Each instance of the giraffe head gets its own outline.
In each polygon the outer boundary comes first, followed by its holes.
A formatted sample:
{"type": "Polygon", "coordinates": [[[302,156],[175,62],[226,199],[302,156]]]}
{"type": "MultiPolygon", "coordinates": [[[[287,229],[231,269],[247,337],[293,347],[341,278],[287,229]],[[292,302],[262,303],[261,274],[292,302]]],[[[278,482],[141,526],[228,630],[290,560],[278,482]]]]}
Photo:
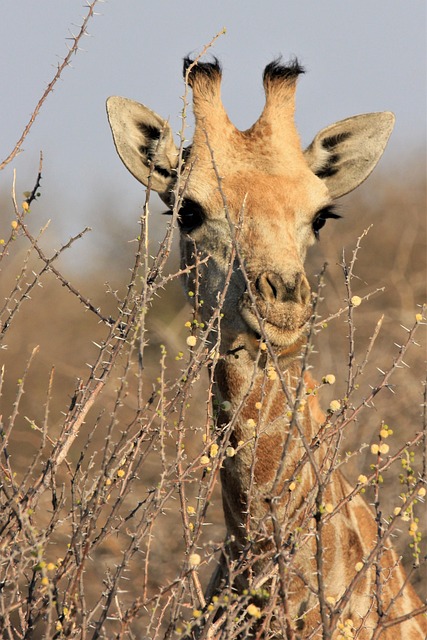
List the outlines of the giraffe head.
{"type": "Polygon", "coordinates": [[[394,124],[394,115],[388,112],[360,115],[336,123],[320,131],[306,150],[302,149],[294,121],[296,82],[303,70],[296,61],[283,65],[276,61],[265,67],[263,78],[266,99],[262,115],[248,131],[239,131],[229,119],[221,100],[221,69],[217,61],[210,63],[194,63],[187,58],[184,63],[184,73],[192,89],[195,129],[192,144],[185,151],[185,162],[179,162],[179,155],[169,124],[145,106],[124,98],[112,97],[107,101],[107,111],[117,151],[125,165],[139,181],[157,191],[168,206],[179,205],[179,224],[181,232],[181,257],[183,266],[195,265],[196,257],[209,258],[186,276],[186,286],[192,290],[197,270],[199,297],[204,301],[200,311],[206,320],[217,305],[219,296],[227,285],[221,326],[222,348],[230,349],[242,346],[251,352],[262,334],[281,354],[299,341],[310,313],[310,289],[303,267],[307,248],[314,243],[327,219],[338,217],[332,208],[333,201],[357,187],[372,171],[382,154],[394,124]],[[238,255],[233,250],[233,244],[238,247],[238,255]],[[230,277],[230,260],[234,260],[230,277]]]}

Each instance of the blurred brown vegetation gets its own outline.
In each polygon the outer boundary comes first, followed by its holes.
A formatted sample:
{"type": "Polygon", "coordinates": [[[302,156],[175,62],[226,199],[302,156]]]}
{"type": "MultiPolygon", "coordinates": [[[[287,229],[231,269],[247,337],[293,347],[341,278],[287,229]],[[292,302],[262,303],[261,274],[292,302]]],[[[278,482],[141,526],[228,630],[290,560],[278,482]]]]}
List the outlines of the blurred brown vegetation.
{"type": "MultiPolygon", "coordinates": [[[[329,262],[320,308],[321,317],[327,317],[345,305],[346,294],[340,264],[344,246],[348,260],[359,236],[372,225],[362,243],[356,266],[357,281],[353,281],[353,294],[362,297],[380,287],[385,287],[356,309],[356,352],[361,359],[381,314],[385,314],[382,328],[365,374],[365,388],[359,390],[362,398],[378,378],[377,367],[386,370],[407,335],[401,324],[410,327],[426,298],[426,184],[417,162],[403,172],[378,173],[341,205],[342,220],[328,222],[308,259],[308,272],[313,282],[324,261],[329,262]]],[[[43,423],[49,375],[55,367],[48,421],[48,437],[55,441],[79,379],[86,380],[88,369],[105,334],[105,327],[49,272],[22,303],[0,351],[5,370],[0,413],[6,418],[13,413],[18,388],[34,346],[40,347],[25,381],[25,391],[7,451],[14,472],[19,479],[40,447],[40,433],[30,425],[43,423]]],[[[128,388],[114,426],[109,423],[126,361],[122,356],[60,470],[55,484],[64,492],[63,518],[46,544],[45,559],[53,563],[67,554],[74,516],[69,513],[71,484],[80,473],[81,491],[87,490],[101,460],[108,431],[117,443],[132,422],[132,413],[136,405],[136,374],[128,380],[128,388]]],[[[103,250],[82,252],[77,244],[68,250],[78,258],[57,261],[68,279],[107,317],[116,313],[117,299],[108,289],[124,294],[135,245],[130,241],[139,233],[136,224],[117,223],[117,211],[102,206],[105,236],[97,224],[92,243],[103,250]]],[[[375,402],[375,410],[367,410],[346,435],[344,449],[354,451],[363,443],[375,442],[383,421],[395,430],[390,446],[395,450],[422,428],[422,404],[425,375],[425,327],[421,327],[416,337],[422,346],[412,346],[405,361],[408,365],[393,375],[394,393],[384,390],[375,402]]],[[[148,312],[142,379],[145,399],[151,395],[161,373],[161,344],[167,349],[166,373],[170,381],[179,381],[182,363],[179,352],[187,353],[185,322],[193,318],[177,279],[171,281],[148,312]]],[[[152,593],[178,576],[185,554],[181,508],[172,486],[171,496],[154,524],[148,588],[152,593]]],[[[332,320],[318,333],[312,371],[318,379],[331,372],[338,378],[335,387],[321,392],[324,406],[344,393],[348,359],[348,327],[344,315],[332,320]]],[[[126,546],[126,527],[121,524],[120,533],[112,529],[85,564],[83,579],[88,602],[97,603],[126,546]]],[[[193,386],[185,421],[185,451],[189,460],[201,452],[208,413],[207,376],[204,372],[193,386]]],[[[155,490],[161,478],[163,453],[154,449],[144,457],[121,511],[115,517],[120,519],[155,490]]],[[[1,299],[8,295],[21,269],[29,243],[19,233],[2,265],[1,299]]],[[[211,540],[220,545],[224,533],[218,482],[213,494],[201,543],[211,540]]],[[[122,594],[117,595],[122,607],[141,594],[143,555],[131,557],[122,594]]],[[[398,504],[399,482],[395,465],[385,477],[382,497],[385,514],[398,504]]],[[[353,457],[344,470],[353,483],[359,474],[369,472],[370,453],[353,457]]],[[[34,233],[45,223],[42,198],[32,206],[28,219],[34,233]]],[[[41,529],[49,521],[51,506],[46,497],[33,519],[34,528],[41,529]]],[[[2,229],[9,229],[13,216],[9,202],[0,203],[2,229]]],[[[398,541],[408,567],[411,563],[408,535],[402,535],[398,541]]],[[[188,482],[188,503],[197,506],[198,483],[188,482]]],[[[171,429],[165,454],[172,461],[176,455],[174,435],[171,429]]],[[[134,633],[147,634],[144,614],[135,624],[134,633]]],[[[167,265],[170,273],[177,271],[177,247],[167,265]]],[[[151,214],[158,235],[165,219],[151,214]]],[[[47,247],[56,229],[45,232],[47,247]]],[[[417,448],[418,471],[423,453],[417,448]]],[[[37,260],[31,255],[31,268],[36,268],[37,260]]],[[[421,593],[426,587],[419,582],[416,586],[421,593]]],[[[45,445],[44,456],[49,454],[49,444],[45,445]]],[[[204,573],[211,574],[211,564],[204,573]]],[[[421,524],[425,535],[426,521],[421,524]]]]}

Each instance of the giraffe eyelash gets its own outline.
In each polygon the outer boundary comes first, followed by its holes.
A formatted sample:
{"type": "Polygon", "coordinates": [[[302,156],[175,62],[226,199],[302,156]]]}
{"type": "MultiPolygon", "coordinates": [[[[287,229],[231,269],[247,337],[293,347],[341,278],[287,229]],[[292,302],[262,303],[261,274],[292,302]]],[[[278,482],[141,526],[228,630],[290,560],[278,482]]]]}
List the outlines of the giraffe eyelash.
{"type": "Polygon", "coordinates": [[[342,217],[341,215],[337,213],[336,207],[332,205],[328,205],[319,211],[316,215],[312,222],[312,226],[313,232],[317,240],[319,240],[319,234],[320,230],[325,224],[327,219],[338,219],[342,217]]]}

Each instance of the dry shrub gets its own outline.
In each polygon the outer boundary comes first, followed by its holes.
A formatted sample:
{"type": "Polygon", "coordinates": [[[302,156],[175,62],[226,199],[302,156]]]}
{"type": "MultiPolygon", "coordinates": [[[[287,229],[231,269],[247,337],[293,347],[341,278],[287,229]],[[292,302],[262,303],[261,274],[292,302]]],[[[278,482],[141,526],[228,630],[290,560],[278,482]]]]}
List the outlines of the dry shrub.
{"type": "MultiPolygon", "coordinates": [[[[221,638],[244,637],[251,625],[250,593],[237,595],[226,588],[205,610],[203,588],[215,566],[224,535],[218,477],[227,442],[216,439],[211,372],[215,353],[204,343],[211,327],[201,327],[179,289],[176,262],[169,260],[174,227],[165,222],[165,237],[159,247],[150,247],[147,230],[148,200],[143,207],[138,235],[130,228],[126,240],[114,229],[114,243],[100,236],[95,244],[107,246],[111,284],[105,287],[106,275],[88,255],[79,259],[79,270],[63,260],[65,253],[76,252],[81,233],[55,252],[49,231],[37,232],[44,221],[43,205],[37,199],[38,183],[21,205],[4,203],[2,229],[12,229],[0,246],[1,289],[0,324],[1,355],[0,535],[0,629],[4,638],[184,638],[200,630],[208,638],[220,605],[226,604],[226,626],[221,638]]],[[[425,300],[425,177],[416,169],[424,163],[415,161],[406,176],[375,177],[346,202],[344,220],[327,226],[311,258],[314,283],[325,258],[331,263],[318,288],[318,314],[310,362],[319,378],[332,372],[337,380],[328,397],[328,386],[321,384],[324,406],[338,397],[356,419],[348,422],[340,411],[334,418],[342,451],[335,463],[344,466],[351,483],[360,492],[359,474],[370,476],[367,499],[375,498],[377,522],[392,527],[409,568],[414,565],[413,581],[424,574],[425,544],[420,535],[426,527],[418,521],[426,477],[425,353],[413,342],[425,340],[419,307],[425,300]],[[386,423],[392,430],[389,455],[374,457],[364,444],[377,443],[386,423]],[[342,399],[368,348],[369,356],[357,389],[342,399]],[[346,308],[352,295],[363,299],[362,305],[346,308]],[[344,284],[343,272],[352,263],[352,278],[344,284]],[[374,344],[370,341],[383,314],[382,326],[374,344]],[[403,514],[391,516],[398,505],[403,514]],[[369,295],[379,286],[385,291],[369,295]]],[[[78,49],[98,0],[86,3],[86,16],[17,143],[0,168],[14,160],[45,101],[78,49]]],[[[219,324],[221,308],[212,311],[212,326],[219,324]]],[[[115,211],[105,211],[106,219],[113,220],[115,211]]],[[[340,613],[330,609],[331,619],[340,613]]]]}
{"type": "MultiPolygon", "coordinates": [[[[218,479],[222,450],[214,456],[214,417],[210,401],[211,381],[206,367],[212,358],[202,341],[208,329],[199,326],[180,289],[173,260],[167,264],[170,228],[153,261],[145,257],[145,212],[142,217],[133,270],[129,280],[120,248],[110,253],[111,270],[123,278],[105,291],[105,276],[87,257],[84,272],[61,267],[61,256],[47,264],[27,224],[31,215],[33,228],[41,223],[43,204],[32,201],[30,217],[25,206],[15,210],[16,227],[3,246],[2,299],[8,298],[1,317],[3,330],[2,416],[1,559],[0,625],[5,638],[181,637],[202,619],[203,587],[215,564],[224,533],[218,479]],[[185,341],[194,335],[194,347],[185,341]]],[[[354,310],[351,331],[347,311],[319,326],[311,361],[317,378],[333,372],[337,381],[332,389],[322,387],[322,404],[345,395],[351,335],[356,361],[360,363],[382,314],[383,324],[352,402],[356,406],[382,378],[380,371],[388,371],[414,324],[425,297],[425,241],[424,182],[415,170],[407,180],[377,177],[343,205],[344,220],[328,224],[310,259],[312,274],[320,270],[324,257],[330,262],[320,293],[319,313],[323,319],[346,307],[349,291],[344,284],[342,246],[349,263],[357,238],[372,224],[358,251],[350,293],[362,298],[383,287],[354,310]]],[[[411,344],[402,364],[393,374],[392,381],[342,434],[344,470],[354,486],[360,473],[369,475],[375,460],[366,444],[376,443],[383,424],[391,426],[390,455],[402,449],[423,427],[425,366],[423,349],[411,344]]],[[[387,516],[402,503],[398,495],[412,490],[425,470],[421,438],[416,446],[402,452],[385,474],[380,487],[382,513],[387,516]]],[[[402,521],[397,541],[408,567],[422,563],[426,545],[408,534],[409,524],[422,515],[419,503],[414,506],[408,522],[402,521]]],[[[417,339],[425,344],[424,326],[418,326],[417,339]]],[[[413,580],[421,579],[423,571],[417,570],[413,580]]],[[[366,493],[371,500],[375,486],[366,493]]]]}

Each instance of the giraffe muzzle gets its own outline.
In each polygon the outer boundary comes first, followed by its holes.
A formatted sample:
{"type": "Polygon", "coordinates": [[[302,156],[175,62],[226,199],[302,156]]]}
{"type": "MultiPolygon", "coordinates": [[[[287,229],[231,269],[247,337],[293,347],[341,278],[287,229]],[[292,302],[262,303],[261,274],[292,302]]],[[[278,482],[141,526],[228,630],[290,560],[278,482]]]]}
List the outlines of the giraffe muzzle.
{"type": "Polygon", "coordinates": [[[240,304],[240,312],[249,329],[258,334],[264,334],[272,344],[280,347],[289,346],[298,340],[311,313],[311,293],[309,284],[304,272],[298,272],[288,279],[273,271],[266,271],[256,276],[251,297],[247,291],[242,297],[240,304]]]}

